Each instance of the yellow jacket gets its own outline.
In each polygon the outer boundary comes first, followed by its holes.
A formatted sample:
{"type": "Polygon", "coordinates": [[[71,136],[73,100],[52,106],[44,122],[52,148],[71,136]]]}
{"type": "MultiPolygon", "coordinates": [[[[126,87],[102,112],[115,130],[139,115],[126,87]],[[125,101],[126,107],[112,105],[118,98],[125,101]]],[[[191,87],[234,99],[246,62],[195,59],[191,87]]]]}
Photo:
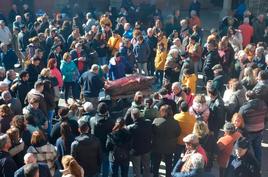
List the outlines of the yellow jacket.
{"type": "Polygon", "coordinates": [[[192,133],[194,125],[196,121],[196,118],[192,115],[188,113],[190,112],[182,112],[178,114],[176,114],[174,115],[174,119],[177,120],[181,129],[181,132],[179,137],[178,138],[178,144],[180,145],[184,145],[183,138],[189,134],[192,133]]]}
{"type": "Polygon", "coordinates": [[[190,88],[192,93],[195,94],[196,92],[196,88],[197,78],[195,74],[190,74],[192,75],[185,76],[185,75],[183,76],[181,81],[182,85],[185,85],[190,88]]]}
{"type": "Polygon", "coordinates": [[[158,49],[157,50],[155,59],[154,63],[155,61],[155,69],[158,70],[163,71],[164,69],[165,64],[167,56],[167,52],[166,50],[162,51],[158,49]]]}
{"type": "Polygon", "coordinates": [[[112,55],[115,55],[113,54],[117,51],[119,51],[120,45],[120,44],[122,40],[120,35],[116,36],[118,37],[111,36],[108,41],[108,45],[109,47],[112,51],[112,55]]]}

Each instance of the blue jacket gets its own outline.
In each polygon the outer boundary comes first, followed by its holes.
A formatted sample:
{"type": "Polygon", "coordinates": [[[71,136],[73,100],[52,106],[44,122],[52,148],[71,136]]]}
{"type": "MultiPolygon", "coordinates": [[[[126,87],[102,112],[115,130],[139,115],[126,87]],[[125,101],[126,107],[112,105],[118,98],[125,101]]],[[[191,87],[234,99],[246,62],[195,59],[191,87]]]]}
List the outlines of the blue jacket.
{"type": "Polygon", "coordinates": [[[15,52],[11,49],[9,49],[5,55],[1,50],[0,57],[0,64],[2,64],[6,70],[14,69],[14,63],[15,65],[18,61],[18,58],[15,52]]]}
{"type": "MultiPolygon", "coordinates": [[[[51,174],[49,169],[47,165],[48,164],[42,163],[38,163],[39,171],[39,177],[51,177],[51,174]]],[[[14,177],[24,177],[24,166],[20,168],[15,172],[14,177]]]]}
{"type": "Polygon", "coordinates": [[[133,50],[135,58],[138,64],[139,63],[144,63],[148,62],[148,59],[150,55],[150,48],[147,42],[144,40],[141,45],[139,44],[137,44],[135,45],[133,50]]]}
{"type": "Polygon", "coordinates": [[[126,66],[124,61],[122,60],[124,60],[123,57],[119,57],[121,58],[121,61],[117,63],[116,64],[115,59],[114,57],[112,58],[111,59],[109,63],[109,78],[112,80],[121,79],[119,78],[125,77],[126,66]]]}

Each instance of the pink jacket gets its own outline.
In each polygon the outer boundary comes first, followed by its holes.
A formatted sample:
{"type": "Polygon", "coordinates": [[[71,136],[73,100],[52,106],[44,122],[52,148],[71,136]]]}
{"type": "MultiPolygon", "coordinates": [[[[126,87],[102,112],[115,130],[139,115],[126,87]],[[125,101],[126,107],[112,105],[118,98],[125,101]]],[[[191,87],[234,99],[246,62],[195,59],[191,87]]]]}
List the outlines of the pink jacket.
{"type": "Polygon", "coordinates": [[[59,88],[62,88],[63,84],[62,76],[60,71],[55,67],[56,68],[51,69],[50,72],[51,76],[57,77],[55,78],[57,79],[59,88]]]}
{"type": "Polygon", "coordinates": [[[203,119],[206,123],[208,120],[210,112],[207,104],[202,104],[194,102],[193,101],[193,105],[190,107],[189,112],[190,114],[195,116],[196,117],[197,117],[195,112],[199,113],[203,113],[202,114],[203,119]]]}

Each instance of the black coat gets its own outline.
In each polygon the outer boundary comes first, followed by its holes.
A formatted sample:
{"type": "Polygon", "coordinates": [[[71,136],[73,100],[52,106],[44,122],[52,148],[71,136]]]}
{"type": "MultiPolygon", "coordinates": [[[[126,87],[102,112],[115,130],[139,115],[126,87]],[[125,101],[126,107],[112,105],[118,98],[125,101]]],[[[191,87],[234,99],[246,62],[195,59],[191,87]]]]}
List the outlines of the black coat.
{"type": "Polygon", "coordinates": [[[99,139],[101,143],[103,153],[104,152],[108,152],[106,148],[107,135],[112,132],[112,130],[114,126],[114,122],[108,115],[108,114],[103,115],[98,113],[93,117],[91,118],[90,123],[91,130],[91,134],[95,135],[99,139]]]}
{"type": "Polygon", "coordinates": [[[171,118],[166,119],[164,118],[158,118],[154,119],[153,124],[153,139],[152,143],[153,147],[152,151],[157,153],[170,154],[174,153],[175,152],[177,143],[178,137],[180,134],[180,129],[179,124],[176,120],[171,117],[171,118]]]}
{"type": "Polygon", "coordinates": [[[214,76],[213,71],[212,69],[215,65],[220,63],[220,57],[217,50],[215,50],[208,52],[208,54],[206,56],[203,70],[207,80],[212,80],[214,76]]]}
{"type": "Polygon", "coordinates": [[[71,148],[71,154],[82,167],[83,168],[85,173],[84,175],[87,176],[92,176],[100,172],[102,158],[101,145],[99,139],[94,136],[95,135],[87,134],[83,134],[77,137],[76,137],[74,142],[72,143],[71,148]]]}
{"type": "Polygon", "coordinates": [[[244,156],[240,158],[236,157],[232,157],[229,162],[230,162],[227,169],[226,177],[259,177],[261,176],[260,171],[260,165],[253,155],[249,152],[247,152],[244,156]]]}
{"type": "MultiPolygon", "coordinates": [[[[43,163],[38,163],[39,171],[39,177],[51,177],[51,174],[47,164],[43,163]]],[[[14,177],[25,177],[24,174],[24,166],[20,168],[15,172],[14,177]]]]}
{"type": "Polygon", "coordinates": [[[143,118],[139,118],[132,124],[128,126],[127,127],[132,137],[132,143],[130,153],[132,155],[138,156],[146,153],[150,152],[152,148],[152,125],[151,121],[142,119],[143,118]]]}
{"type": "Polygon", "coordinates": [[[11,90],[14,96],[19,99],[22,105],[23,108],[25,105],[24,103],[27,93],[31,90],[28,81],[18,80],[14,82],[13,83],[13,84],[11,88],[11,90]]]}
{"type": "Polygon", "coordinates": [[[33,87],[35,82],[37,81],[39,73],[41,72],[41,68],[38,66],[34,66],[33,64],[29,64],[26,68],[26,70],[29,74],[29,79],[28,81],[31,87],[32,89],[33,87]]]}
{"type": "Polygon", "coordinates": [[[3,177],[13,177],[16,170],[17,170],[17,166],[15,162],[8,152],[2,151],[0,151],[0,176],[3,177]]]}
{"type": "Polygon", "coordinates": [[[166,105],[167,105],[171,106],[173,114],[177,113],[178,111],[177,106],[175,102],[175,101],[172,100],[167,98],[163,98],[159,100],[159,102],[154,106],[159,109],[157,110],[160,110],[161,106],[166,105]]]}

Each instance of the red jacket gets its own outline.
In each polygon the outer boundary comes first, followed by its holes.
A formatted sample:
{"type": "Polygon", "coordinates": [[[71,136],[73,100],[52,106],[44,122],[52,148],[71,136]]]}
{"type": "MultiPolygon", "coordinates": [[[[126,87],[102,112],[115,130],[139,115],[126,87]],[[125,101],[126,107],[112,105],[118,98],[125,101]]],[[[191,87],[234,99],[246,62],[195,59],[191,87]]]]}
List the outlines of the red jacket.
{"type": "Polygon", "coordinates": [[[252,26],[248,24],[245,24],[245,23],[241,25],[240,24],[239,28],[241,31],[243,39],[243,44],[242,42],[243,47],[244,47],[251,42],[251,39],[253,35],[254,30],[252,26]]]}

